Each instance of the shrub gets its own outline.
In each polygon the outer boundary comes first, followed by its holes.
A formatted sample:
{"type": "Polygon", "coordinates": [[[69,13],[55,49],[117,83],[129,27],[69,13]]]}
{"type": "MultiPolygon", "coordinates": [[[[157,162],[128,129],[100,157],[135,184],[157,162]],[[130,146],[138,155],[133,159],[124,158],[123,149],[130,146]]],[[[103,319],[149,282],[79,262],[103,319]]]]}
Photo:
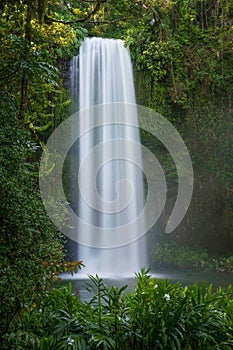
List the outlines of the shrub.
{"type": "Polygon", "coordinates": [[[171,266],[180,268],[193,269],[195,270],[202,269],[220,272],[233,272],[233,256],[223,257],[219,256],[213,257],[209,256],[209,255],[205,249],[199,246],[178,246],[173,239],[167,239],[166,240],[162,240],[156,244],[151,255],[154,266],[162,266],[169,267],[171,266]]]}
{"type": "Polygon", "coordinates": [[[180,283],[171,284],[166,280],[151,278],[147,270],[143,269],[136,276],[136,285],[131,292],[125,292],[126,286],[121,288],[107,287],[97,275],[90,277],[91,281],[87,287],[93,294],[90,300],[82,301],[78,295],[72,293],[72,285],[56,288],[45,295],[32,307],[26,309],[23,317],[19,319],[20,325],[19,331],[5,336],[3,348],[39,350],[79,349],[84,350],[100,349],[137,350],[141,349],[186,350],[213,350],[229,350],[233,348],[233,311],[232,286],[227,289],[220,288],[215,291],[212,290],[212,286],[207,287],[204,283],[200,285],[196,284],[189,287],[182,287],[180,283]]]}
{"type": "MultiPolygon", "coordinates": [[[[1,145],[0,157],[2,166],[0,170],[1,204],[1,216],[0,263],[1,280],[0,282],[1,316],[0,336],[14,328],[14,319],[25,312],[26,305],[31,305],[36,299],[40,293],[44,291],[59,272],[64,255],[62,247],[62,240],[60,235],[51,224],[46,214],[40,197],[36,178],[38,166],[37,160],[38,145],[32,141],[30,133],[25,130],[17,119],[14,110],[5,106],[0,109],[1,123],[1,129],[0,133],[1,145]]],[[[25,334],[21,332],[18,336],[24,338],[25,334]]]]}
{"type": "Polygon", "coordinates": [[[154,265],[163,265],[167,266],[172,265],[181,268],[191,268],[197,269],[205,266],[208,259],[208,254],[205,249],[197,246],[195,247],[184,246],[180,247],[176,244],[174,240],[170,239],[171,240],[162,241],[157,243],[152,253],[152,257],[154,265]]]}

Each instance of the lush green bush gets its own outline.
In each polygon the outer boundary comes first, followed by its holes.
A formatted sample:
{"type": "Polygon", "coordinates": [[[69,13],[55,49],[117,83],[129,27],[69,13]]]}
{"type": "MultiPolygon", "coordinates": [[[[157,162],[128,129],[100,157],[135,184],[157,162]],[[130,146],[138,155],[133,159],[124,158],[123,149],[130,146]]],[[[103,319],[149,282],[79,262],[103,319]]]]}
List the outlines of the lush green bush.
{"type": "Polygon", "coordinates": [[[0,269],[1,277],[0,284],[1,314],[0,337],[7,332],[15,328],[15,320],[19,314],[23,314],[26,305],[31,305],[50,285],[62,269],[77,269],[80,263],[65,263],[61,235],[50,222],[46,214],[39,194],[37,173],[38,167],[36,154],[39,148],[37,143],[33,141],[29,132],[23,128],[21,124],[16,118],[14,109],[1,105],[0,113],[1,121],[0,137],[1,141],[1,150],[0,154],[1,162],[0,176],[1,200],[0,204],[1,210],[0,262],[0,269]]]}
{"type": "Polygon", "coordinates": [[[158,265],[169,266],[171,265],[176,267],[185,268],[197,268],[204,267],[208,257],[207,251],[202,248],[197,246],[195,247],[184,246],[180,247],[176,244],[174,240],[170,239],[168,240],[164,240],[160,241],[156,244],[152,253],[152,259],[154,264],[158,266],[158,265]]]}
{"type": "Polygon", "coordinates": [[[155,244],[155,246],[151,254],[153,265],[158,266],[165,266],[163,267],[171,266],[181,268],[192,269],[196,270],[199,269],[203,269],[220,272],[233,272],[233,256],[223,257],[212,257],[208,254],[207,250],[199,246],[178,246],[173,239],[164,239],[166,240],[161,240],[155,244]]]}
{"type": "Polygon", "coordinates": [[[173,349],[192,350],[207,350],[220,349],[224,350],[233,348],[233,310],[232,287],[229,286],[227,290],[220,288],[214,292],[210,286],[195,284],[189,287],[182,287],[180,283],[171,284],[166,280],[160,280],[149,276],[148,272],[143,269],[136,277],[136,285],[132,292],[125,293],[126,286],[120,288],[112,287],[108,288],[98,276],[91,278],[88,289],[93,292],[93,297],[88,301],[81,301],[78,295],[72,294],[72,286],[70,282],[67,287],[56,288],[42,297],[33,305],[29,308],[25,308],[25,312],[18,320],[20,326],[18,332],[12,332],[4,337],[3,349],[48,349],[52,350],[67,349],[119,349],[135,350],[158,349],[169,350],[173,349]]]}

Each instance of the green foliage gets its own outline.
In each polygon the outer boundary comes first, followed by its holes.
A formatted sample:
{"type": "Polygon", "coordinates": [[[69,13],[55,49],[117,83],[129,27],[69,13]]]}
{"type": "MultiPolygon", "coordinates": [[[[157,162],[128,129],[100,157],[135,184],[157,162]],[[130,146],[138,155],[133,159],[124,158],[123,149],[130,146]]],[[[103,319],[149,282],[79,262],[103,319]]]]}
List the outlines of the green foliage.
{"type": "MultiPolygon", "coordinates": [[[[130,0],[123,3],[118,24],[121,28],[122,36],[129,48],[134,62],[135,82],[137,93],[137,102],[155,110],[171,121],[181,134],[190,151],[195,173],[194,193],[191,210],[184,220],[183,230],[180,241],[181,245],[188,241],[186,236],[208,248],[207,240],[212,240],[213,251],[218,252],[218,246],[224,247],[225,253],[232,252],[233,213],[232,198],[232,169],[233,165],[232,150],[232,84],[233,78],[232,41],[233,33],[232,0],[217,2],[213,0],[203,1],[184,0],[180,1],[160,1],[149,0],[145,2],[137,1],[133,4],[130,0]],[[123,24],[121,20],[124,16],[129,19],[123,24]],[[218,205],[221,209],[217,210],[218,205]]],[[[165,152],[160,152],[166,165],[166,177],[173,179],[174,167],[165,152]]],[[[143,142],[157,155],[157,150],[154,146],[150,136],[144,135],[143,142]]],[[[175,192],[168,202],[168,208],[172,208],[175,198],[175,192]]],[[[105,35],[118,37],[117,31],[108,31],[105,35]]],[[[165,219],[169,216],[170,209],[166,210],[165,219]]],[[[104,34],[107,27],[101,26],[104,34]]]]}
{"type": "MultiPolygon", "coordinates": [[[[0,155],[1,163],[0,175],[1,179],[1,213],[0,264],[1,278],[0,285],[1,307],[1,336],[15,325],[15,319],[19,314],[23,315],[25,307],[29,307],[38,297],[50,287],[51,282],[56,279],[61,271],[76,271],[81,267],[81,262],[64,263],[64,253],[62,245],[64,240],[51,223],[46,214],[40,198],[36,174],[38,170],[37,153],[40,148],[38,144],[34,142],[29,132],[22,128],[20,122],[16,119],[14,110],[7,109],[3,103],[1,111],[1,130],[0,134],[1,144],[1,151],[0,155]]],[[[24,337],[23,332],[20,336],[24,337]]]]}
{"type": "MultiPolygon", "coordinates": [[[[63,19],[63,8],[60,2],[55,3],[51,1],[40,0],[36,3],[22,0],[9,1],[1,1],[0,8],[1,17],[0,50],[0,73],[1,101],[0,105],[1,129],[0,133],[1,141],[1,224],[0,270],[1,274],[0,288],[1,306],[1,322],[0,339],[7,332],[11,332],[12,339],[16,337],[22,343],[38,344],[37,338],[32,338],[22,330],[17,331],[17,319],[23,316],[25,310],[30,307],[58,276],[61,271],[76,272],[83,264],[79,261],[69,263],[64,261],[63,239],[50,222],[45,211],[40,197],[38,185],[38,175],[39,161],[43,144],[54,129],[66,117],[70,102],[68,91],[64,87],[59,68],[77,52],[80,42],[84,38],[86,31],[80,24],[76,23],[66,25],[59,20],[63,19]],[[47,10],[55,21],[46,22],[47,10]]],[[[15,348],[21,348],[20,344],[15,348]]],[[[66,7],[66,12],[70,13],[66,7]]]]}
{"type": "Polygon", "coordinates": [[[156,244],[152,253],[152,260],[155,265],[174,266],[185,268],[192,268],[196,269],[204,267],[208,257],[207,251],[200,247],[178,246],[172,238],[168,240],[162,240],[156,244]]]}
{"type": "Polygon", "coordinates": [[[207,250],[199,246],[178,246],[176,242],[172,239],[164,239],[166,240],[161,240],[155,245],[151,254],[151,259],[154,266],[169,266],[181,268],[186,269],[192,269],[196,270],[203,269],[211,271],[224,272],[233,272],[233,256],[223,257],[211,257],[207,252],[207,250]]]}
{"type": "MultiPolygon", "coordinates": [[[[223,213],[218,220],[222,224],[215,229],[222,242],[222,234],[230,236],[233,228],[232,211],[232,68],[232,1],[199,1],[187,0],[177,1],[149,0],[71,1],[67,2],[39,0],[35,2],[24,0],[2,1],[0,3],[1,20],[0,47],[0,67],[1,107],[1,187],[2,193],[1,204],[2,220],[0,269],[2,277],[0,283],[1,311],[1,333],[4,337],[4,349],[153,349],[232,349],[232,327],[233,303],[224,290],[214,293],[204,287],[181,288],[179,284],[173,286],[164,281],[151,280],[144,270],[138,275],[136,291],[124,296],[124,289],[107,288],[99,277],[91,277],[96,292],[90,302],[83,302],[71,293],[71,285],[63,289],[55,289],[42,297],[46,289],[62,269],[77,272],[82,262],[64,263],[60,236],[49,222],[39,196],[37,180],[41,147],[56,126],[67,116],[70,100],[61,72],[65,62],[77,52],[80,42],[87,34],[125,39],[130,48],[134,63],[136,84],[138,92],[138,103],[146,105],[163,114],[179,129],[190,150],[195,168],[195,181],[201,192],[203,175],[211,184],[216,180],[215,188],[220,182],[224,189],[223,213]]],[[[202,266],[219,271],[232,270],[232,256],[220,259],[207,259],[205,250],[168,245],[156,246],[156,263],[163,262],[170,263],[175,252],[177,265],[198,268],[202,266]]],[[[194,219],[190,220],[194,240],[209,210],[205,201],[195,196],[196,203],[194,219]]],[[[166,175],[174,182],[174,165],[162,150],[162,159],[167,166],[166,175]]],[[[146,145],[153,150],[154,144],[148,135],[144,135],[146,145]]],[[[213,237],[212,220],[209,236],[213,237]]]]}
{"type": "Polygon", "coordinates": [[[15,348],[36,350],[51,349],[78,349],[82,350],[103,349],[138,349],[187,350],[194,349],[203,350],[217,349],[219,350],[232,349],[233,341],[233,313],[232,286],[225,290],[220,288],[213,292],[212,286],[207,287],[204,283],[200,285],[196,284],[189,287],[182,287],[180,283],[171,284],[166,280],[151,278],[147,270],[143,269],[136,276],[136,285],[132,292],[125,292],[126,286],[119,288],[106,286],[98,276],[90,276],[90,282],[87,287],[93,293],[93,297],[88,301],[82,301],[76,294],[72,294],[72,286],[70,282],[66,287],[55,288],[39,299],[37,303],[26,309],[20,321],[21,326],[18,332],[5,335],[3,345],[3,349],[15,348]]]}
{"type": "Polygon", "coordinates": [[[34,176],[34,172],[37,171],[37,163],[33,160],[38,150],[38,145],[31,138],[30,134],[22,128],[15,116],[15,112],[8,108],[8,113],[2,107],[1,112],[1,218],[2,225],[1,230],[1,262],[0,266],[1,272],[1,279],[0,286],[2,321],[1,324],[4,332],[10,325],[16,313],[23,309],[25,303],[29,303],[37,297],[38,293],[45,289],[48,284],[57,270],[63,255],[60,236],[51,225],[46,215],[40,199],[37,183],[34,176]],[[56,262],[53,268],[45,268],[45,262],[49,263],[56,262]]]}
{"type": "MultiPolygon", "coordinates": [[[[2,30],[0,36],[0,48],[1,52],[0,63],[0,85],[3,100],[10,94],[14,99],[14,103],[18,110],[18,114],[24,125],[28,125],[31,129],[36,139],[44,142],[55,128],[67,115],[70,102],[67,89],[64,89],[60,68],[73,56],[76,54],[81,40],[86,36],[86,31],[79,23],[69,24],[65,24],[61,22],[64,9],[59,2],[55,4],[49,1],[41,1],[38,1],[38,9],[32,4],[26,1],[16,1],[12,4],[2,4],[0,21],[2,30]],[[54,17],[54,21],[48,23],[43,22],[43,18],[47,9],[54,17]],[[68,107],[64,112],[64,106],[68,107]]],[[[71,15],[67,7],[65,12],[71,15]]]]}

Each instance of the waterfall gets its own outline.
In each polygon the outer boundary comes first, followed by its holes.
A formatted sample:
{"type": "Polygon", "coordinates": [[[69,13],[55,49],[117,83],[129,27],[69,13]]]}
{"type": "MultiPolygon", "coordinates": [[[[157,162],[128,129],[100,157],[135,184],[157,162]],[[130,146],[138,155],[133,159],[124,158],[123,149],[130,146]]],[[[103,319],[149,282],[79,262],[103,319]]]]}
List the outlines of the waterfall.
{"type": "Polygon", "coordinates": [[[78,215],[85,224],[79,223],[76,228],[81,241],[87,243],[78,245],[78,259],[82,260],[86,267],[80,273],[114,277],[129,276],[140,270],[142,266],[147,264],[145,237],[137,238],[137,232],[141,227],[136,220],[143,208],[145,199],[144,192],[143,175],[141,169],[141,154],[138,147],[132,145],[140,142],[139,130],[130,124],[122,121],[122,113],[126,115],[127,120],[137,118],[135,94],[131,59],[129,50],[121,40],[97,38],[87,38],[81,45],[79,55],[73,58],[71,64],[71,92],[74,110],[88,111],[83,118],[81,112],[80,128],[92,122],[93,118],[103,121],[102,125],[95,127],[80,137],[73,160],[77,165],[79,173],[78,189],[77,194],[72,197],[73,205],[78,215]],[[135,112],[129,116],[127,107],[130,103],[135,105],[135,112]],[[106,104],[108,108],[106,113],[92,107],[106,104]],[[117,241],[116,236],[122,228],[126,237],[117,241]],[[108,123],[109,111],[113,122],[108,123]],[[130,153],[136,161],[129,159],[130,153]],[[86,166],[84,161],[87,157],[89,160],[86,166]],[[130,229],[126,229],[130,221],[130,229]]]}

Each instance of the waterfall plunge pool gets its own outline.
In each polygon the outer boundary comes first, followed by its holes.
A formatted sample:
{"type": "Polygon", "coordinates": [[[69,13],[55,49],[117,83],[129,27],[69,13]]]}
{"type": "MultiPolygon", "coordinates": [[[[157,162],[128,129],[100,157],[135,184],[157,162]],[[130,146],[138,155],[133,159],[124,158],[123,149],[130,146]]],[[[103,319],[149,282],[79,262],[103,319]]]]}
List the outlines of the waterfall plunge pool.
{"type": "MultiPolygon", "coordinates": [[[[233,273],[227,272],[196,271],[188,270],[183,270],[161,268],[154,272],[150,272],[151,278],[164,279],[168,279],[169,282],[172,283],[180,282],[183,286],[187,285],[188,286],[198,282],[200,284],[204,281],[208,287],[208,285],[212,284],[214,289],[221,287],[226,288],[228,285],[233,284],[233,273]]],[[[88,276],[85,276],[81,273],[77,273],[72,276],[67,274],[61,275],[62,280],[60,283],[65,286],[70,280],[72,283],[72,288],[73,292],[78,292],[82,300],[88,301],[91,297],[90,293],[87,290],[87,283],[92,283],[88,276]]],[[[135,288],[136,282],[135,277],[129,276],[123,274],[119,277],[115,276],[110,276],[98,277],[102,278],[107,287],[114,286],[120,288],[125,285],[127,285],[126,291],[130,292],[135,288]]]]}

